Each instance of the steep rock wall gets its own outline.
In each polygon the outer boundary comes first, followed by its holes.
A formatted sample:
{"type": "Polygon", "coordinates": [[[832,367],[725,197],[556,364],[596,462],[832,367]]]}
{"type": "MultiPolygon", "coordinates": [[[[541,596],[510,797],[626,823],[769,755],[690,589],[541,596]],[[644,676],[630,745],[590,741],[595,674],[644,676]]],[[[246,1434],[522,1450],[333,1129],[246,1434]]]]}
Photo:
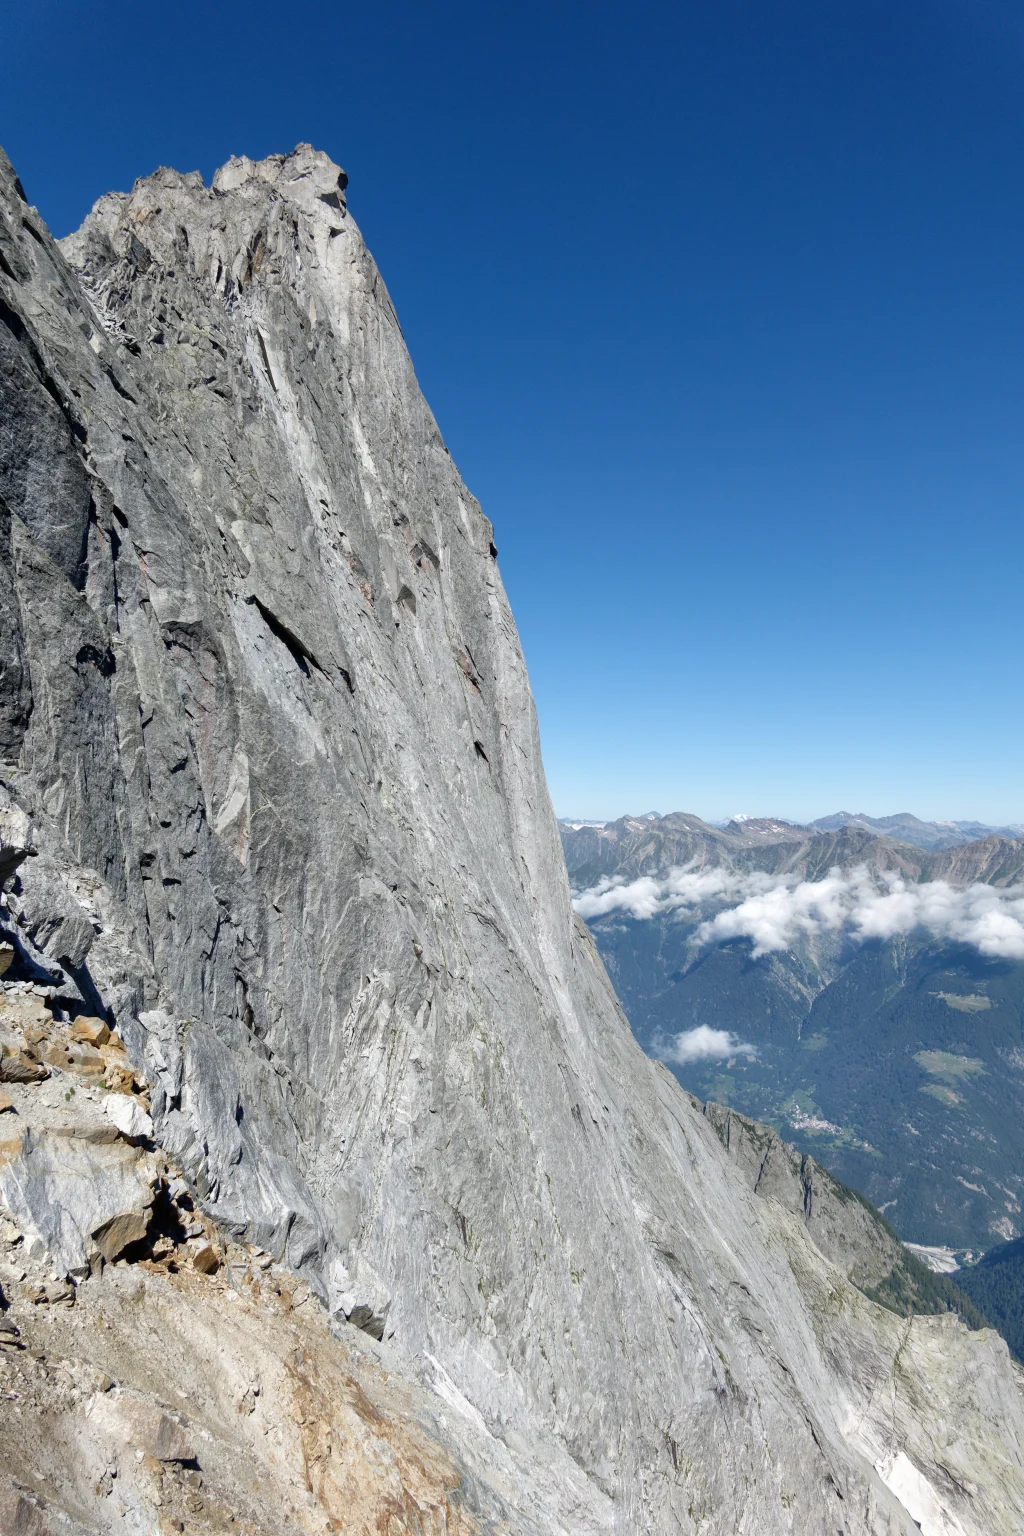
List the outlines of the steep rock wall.
{"type": "Polygon", "coordinates": [[[1020,1387],[1001,1340],[968,1336],[953,1319],[900,1320],[869,1303],[816,1246],[798,1213],[756,1196],[700,1111],[634,1044],[585,927],[575,919],[541,765],[530,690],[486,519],[463,485],[418,389],[389,297],[346,207],[344,175],[323,155],[301,146],[291,156],[228,162],[211,185],[165,170],[102,202],[58,251],[4,163],[0,333],[6,352],[0,494],[0,705],[7,803],[32,823],[10,901],[24,953],[54,996],[107,1008],[152,1081],[155,1130],[219,1223],[306,1273],[333,1313],[365,1323],[515,1459],[522,1520],[552,1531],[815,1533],[1012,1531],[1024,1521],[1020,1387]]]}

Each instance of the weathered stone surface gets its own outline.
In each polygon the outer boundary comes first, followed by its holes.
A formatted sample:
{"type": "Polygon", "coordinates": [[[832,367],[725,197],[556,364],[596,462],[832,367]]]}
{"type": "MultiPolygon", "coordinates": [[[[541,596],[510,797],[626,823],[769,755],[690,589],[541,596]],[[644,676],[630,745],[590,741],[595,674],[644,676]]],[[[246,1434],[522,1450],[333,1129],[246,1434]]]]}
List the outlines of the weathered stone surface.
{"type": "MultiPolygon", "coordinates": [[[[30,822],[24,811],[15,802],[6,801],[0,805],[0,886],[4,885],[33,850],[32,846],[30,822]]],[[[11,622],[12,613],[16,613],[16,609],[0,604],[0,611],[4,611],[4,618],[0,624],[11,622]]],[[[3,656],[5,674],[9,675],[12,659],[8,651],[3,656]]],[[[0,549],[2,549],[3,522],[0,517],[0,549]]],[[[7,754],[11,748],[4,748],[7,754]]]]}
{"type": "Polygon", "coordinates": [[[18,1034],[27,1043],[34,1043],[36,1039],[46,1035],[53,1021],[53,1016],[46,1002],[40,997],[31,992],[7,991],[0,995],[0,1032],[4,1037],[15,1038],[18,1034]]]}
{"type": "Polygon", "coordinates": [[[220,1266],[220,1260],[214,1248],[207,1243],[196,1249],[192,1256],[192,1266],[199,1274],[213,1274],[220,1266]]]}
{"type": "Polygon", "coordinates": [[[151,1138],[154,1130],[152,1118],[142,1108],[138,1101],[122,1094],[109,1094],[103,1101],[104,1112],[122,1135],[131,1140],[141,1140],[151,1138]]]}
{"type": "Polygon", "coordinates": [[[359,1536],[421,1536],[427,1531],[457,1536],[496,1536],[519,1528],[537,1536],[546,1527],[522,1523],[515,1514],[514,1462],[479,1426],[425,1385],[405,1378],[394,1354],[343,1324],[333,1338],[324,1311],[310,1301],[294,1306],[279,1271],[209,1276],[161,1273],[153,1266],[115,1267],[82,1286],[74,1308],[37,1305],[18,1292],[9,1346],[0,1348],[0,1531],[62,1533],[134,1532],[141,1536],[200,1531],[220,1536],[320,1536],[335,1528],[359,1536]]]}
{"type": "MultiPolygon", "coordinates": [[[[584,925],[574,919],[521,654],[496,565],[491,528],[461,481],[419,392],[387,292],[346,208],[342,173],[305,146],[290,156],[224,166],[211,188],[167,169],[103,201],[60,252],[0,166],[0,245],[10,401],[2,576],[12,597],[0,630],[4,761],[0,813],[25,824],[7,895],[23,966],[61,1009],[110,1017],[151,1084],[154,1131],[223,1228],[299,1270],[333,1313],[375,1331],[464,1431],[483,1485],[508,1487],[501,1518],[521,1532],[910,1533],[928,1498],[924,1531],[1014,1532],[1024,1524],[1024,1411],[1004,1344],[942,1321],[885,1314],[850,1284],[839,1217],[819,1243],[785,1176],[766,1199],[703,1113],[633,1042],[584,925]]],[[[40,1200],[22,1196],[21,1214],[38,1231],[40,1200]]],[[[28,1165],[35,1143],[0,1169],[28,1165]]],[[[71,1244],[60,1223],[44,1241],[71,1244]]]]}
{"type": "Polygon", "coordinates": [[[111,1036],[109,1026],[102,1019],[79,1016],[73,1020],[69,1029],[69,1038],[73,1041],[77,1041],[96,1046],[101,1046],[109,1042],[111,1036]]]}
{"type": "Polygon", "coordinates": [[[714,1127],[729,1155],[741,1166],[752,1190],[766,1198],[771,1198],[801,1218],[819,1250],[861,1288],[875,1287],[888,1276],[905,1251],[897,1236],[811,1157],[799,1152],[770,1129],[725,1106],[709,1102],[703,1106],[703,1115],[714,1127]]]}
{"type": "Polygon", "coordinates": [[[34,1252],[48,1254],[59,1274],[87,1274],[91,1255],[98,1250],[108,1261],[118,1257],[125,1247],[145,1235],[153,1195],[142,1178],[130,1148],[116,1142],[107,1144],[57,1134],[29,1131],[23,1136],[19,1153],[6,1161],[0,1160],[0,1199],[26,1236],[27,1246],[34,1252]]]}
{"type": "Polygon", "coordinates": [[[47,1067],[30,1055],[23,1049],[17,1048],[0,1048],[0,1082],[11,1083],[29,1083],[44,1080],[49,1074],[47,1067]]]}

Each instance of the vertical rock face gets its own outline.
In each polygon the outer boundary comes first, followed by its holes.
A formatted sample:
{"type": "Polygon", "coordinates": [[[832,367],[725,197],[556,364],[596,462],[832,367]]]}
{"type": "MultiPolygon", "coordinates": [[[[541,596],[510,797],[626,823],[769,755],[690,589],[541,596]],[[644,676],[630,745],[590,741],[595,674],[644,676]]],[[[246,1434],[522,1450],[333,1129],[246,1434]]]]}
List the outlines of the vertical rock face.
{"type": "Polygon", "coordinates": [[[757,1194],[704,1115],[634,1044],[584,926],[575,920],[541,765],[531,695],[487,520],[463,485],[418,389],[389,296],[346,208],[344,174],[324,155],[302,146],[285,158],[229,161],[212,183],[166,170],[102,200],[78,233],[56,247],[3,162],[0,237],[0,721],[5,815],[23,830],[9,906],[54,992],[108,1013],[152,1083],[156,1136],[184,1165],[210,1215],[302,1272],[332,1310],[384,1338],[501,1459],[520,1529],[573,1532],[1012,1532],[1024,1525],[1021,1392],[1003,1342],[947,1319],[902,1320],[872,1305],[817,1246],[799,1212],[757,1194]]]}

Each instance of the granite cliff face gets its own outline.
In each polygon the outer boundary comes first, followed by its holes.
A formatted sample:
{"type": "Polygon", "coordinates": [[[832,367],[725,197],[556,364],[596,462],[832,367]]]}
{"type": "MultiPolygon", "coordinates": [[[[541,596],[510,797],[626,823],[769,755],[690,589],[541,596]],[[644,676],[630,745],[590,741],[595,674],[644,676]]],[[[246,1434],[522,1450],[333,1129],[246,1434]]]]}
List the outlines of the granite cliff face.
{"type": "MultiPolygon", "coordinates": [[[[147,1096],[126,1144],[152,1143],[158,1192],[183,1186],[223,1240],[300,1278],[320,1315],[326,1400],[345,1376],[328,1333],[378,1349],[416,1404],[416,1435],[434,1437],[444,1497],[366,1529],[754,1533],[1012,1532],[1024,1523],[1021,1380],[995,1334],[969,1335],[954,1317],[905,1319],[875,1306],[855,1286],[859,1237],[819,1240],[801,1200],[767,1197],[697,1104],[635,1046],[585,926],[576,919],[544,781],[530,691],[487,520],[463,485],[418,390],[389,296],[345,206],[345,176],[323,155],[303,146],[285,158],[229,161],[211,185],[165,170],[102,202],[58,249],[3,162],[0,237],[0,509],[2,824],[10,998],[42,1001],[46,1040],[78,1014],[114,1025],[147,1096]]],[[[13,1242],[97,1309],[122,1272],[63,1184],[56,1129],[44,1117],[0,1151],[13,1242]]],[[[50,1460],[20,1453],[17,1476],[86,1529],[160,1529],[165,1507],[137,1499],[129,1522],[50,1460]]],[[[160,1340],[184,1308],[201,1332],[219,1302],[155,1272],[150,1247],[137,1340],[155,1358],[150,1393],[172,1392],[160,1340]]],[[[22,1032],[29,1064],[8,1118],[32,1119],[31,1063],[45,1043],[22,1032]]],[[[258,1344],[256,1324],[232,1340],[239,1361],[258,1344]]],[[[306,1529],[284,1510],[266,1528],[306,1529]]],[[[111,1305],[111,1328],[134,1327],[111,1305]]]]}

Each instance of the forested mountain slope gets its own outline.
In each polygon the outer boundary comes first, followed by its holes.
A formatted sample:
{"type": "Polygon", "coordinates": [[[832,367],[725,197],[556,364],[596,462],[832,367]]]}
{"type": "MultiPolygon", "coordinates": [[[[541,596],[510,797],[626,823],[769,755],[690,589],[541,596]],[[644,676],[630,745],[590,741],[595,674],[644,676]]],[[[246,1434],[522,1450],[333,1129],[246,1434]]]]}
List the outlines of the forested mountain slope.
{"type": "Polygon", "coordinates": [[[679,814],[657,819],[624,818],[603,828],[561,828],[570,877],[639,1040],[700,1097],[718,1099],[771,1124],[872,1200],[908,1241],[976,1252],[1020,1232],[1024,1182],[1024,936],[1015,902],[1024,869],[1024,842],[990,837],[930,852],[849,824],[819,830],[753,819],[720,829],[679,814]]]}

